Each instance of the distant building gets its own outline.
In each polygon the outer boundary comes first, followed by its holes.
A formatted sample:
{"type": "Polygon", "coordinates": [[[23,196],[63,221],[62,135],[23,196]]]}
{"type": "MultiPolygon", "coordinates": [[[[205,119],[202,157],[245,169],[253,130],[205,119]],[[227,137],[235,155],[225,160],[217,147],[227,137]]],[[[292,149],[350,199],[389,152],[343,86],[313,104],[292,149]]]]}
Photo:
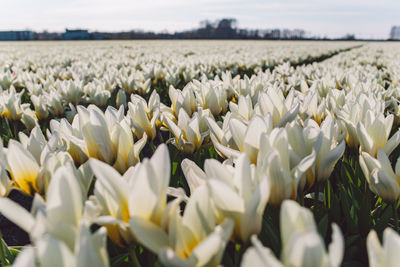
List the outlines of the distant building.
{"type": "Polygon", "coordinates": [[[390,35],[390,39],[395,40],[400,40],[400,26],[393,26],[391,29],[390,35]]]}
{"type": "Polygon", "coordinates": [[[291,38],[294,39],[304,39],[305,37],[305,31],[301,29],[296,29],[292,30],[291,38]]]}
{"type": "Polygon", "coordinates": [[[88,31],[89,30],[82,30],[80,29],[76,30],[72,30],[66,29],[65,33],[62,34],[62,39],[65,40],[88,40],[90,39],[90,35],[88,31]]]}
{"type": "Polygon", "coordinates": [[[53,32],[49,32],[45,31],[43,32],[37,32],[36,31],[34,40],[61,40],[62,35],[61,33],[53,32]]]}
{"type": "Polygon", "coordinates": [[[271,39],[280,39],[281,37],[281,33],[280,29],[274,29],[272,30],[270,35],[271,39]]]}
{"type": "Polygon", "coordinates": [[[105,38],[105,36],[104,35],[100,33],[95,32],[90,34],[90,39],[95,40],[104,40],[105,38]]]}
{"type": "Polygon", "coordinates": [[[34,38],[34,32],[32,31],[0,31],[0,41],[16,41],[29,40],[33,40],[34,38]]]}

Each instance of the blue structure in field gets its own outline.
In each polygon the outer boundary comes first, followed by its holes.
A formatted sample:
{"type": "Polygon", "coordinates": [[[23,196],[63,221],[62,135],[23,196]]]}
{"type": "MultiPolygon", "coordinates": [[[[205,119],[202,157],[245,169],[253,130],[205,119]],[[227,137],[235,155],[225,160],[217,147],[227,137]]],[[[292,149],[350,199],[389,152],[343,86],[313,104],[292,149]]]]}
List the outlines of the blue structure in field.
{"type": "Polygon", "coordinates": [[[103,40],[104,38],[104,36],[100,34],[96,33],[89,33],[88,30],[76,29],[78,30],[72,30],[66,29],[65,33],[62,34],[62,39],[65,40],[103,40]]]}
{"type": "Polygon", "coordinates": [[[62,34],[62,39],[65,40],[88,40],[90,39],[90,35],[88,31],[89,30],[82,30],[80,29],[76,30],[72,30],[66,29],[66,32],[62,34]]]}
{"type": "Polygon", "coordinates": [[[0,41],[16,41],[33,40],[34,38],[34,32],[32,31],[0,31],[0,41]]]}

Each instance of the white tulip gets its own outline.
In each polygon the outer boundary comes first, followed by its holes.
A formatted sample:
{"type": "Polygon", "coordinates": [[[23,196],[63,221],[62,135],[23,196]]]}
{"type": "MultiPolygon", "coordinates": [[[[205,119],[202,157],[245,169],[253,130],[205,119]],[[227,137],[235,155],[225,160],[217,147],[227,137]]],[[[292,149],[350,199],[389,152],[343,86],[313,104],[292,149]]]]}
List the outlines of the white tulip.
{"type": "Polygon", "coordinates": [[[2,110],[1,117],[5,117],[10,120],[18,120],[22,117],[21,97],[24,92],[24,91],[17,93],[14,87],[10,87],[9,92],[2,92],[0,95],[0,106],[2,106],[2,110]]]}
{"type": "Polygon", "coordinates": [[[159,97],[155,90],[152,94],[149,100],[149,104],[141,97],[137,95],[131,95],[131,102],[128,103],[129,108],[128,111],[130,123],[133,132],[137,138],[142,138],[144,133],[153,141],[156,136],[158,127],[160,126],[160,116],[159,97]]]}
{"type": "Polygon", "coordinates": [[[258,234],[261,230],[263,212],[266,206],[270,194],[269,181],[267,177],[256,178],[255,166],[251,164],[246,154],[242,153],[235,161],[235,167],[219,163],[218,161],[210,159],[205,161],[204,172],[193,162],[187,159],[182,162],[182,168],[192,193],[199,187],[206,184],[209,186],[211,194],[212,200],[216,207],[218,216],[218,221],[222,221],[226,217],[232,218],[235,222],[234,239],[237,239],[245,243],[252,234],[258,234]]]}
{"type": "Polygon", "coordinates": [[[369,266],[374,267],[393,267],[398,266],[399,261],[400,257],[397,251],[400,246],[400,239],[399,235],[395,231],[388,227],[384,230],[383,235],[383,243],[381,244],[378,237],[376,232],[373,230],[368,234],[367,239],[367,247],[369,263],[369,266]]]}
{"type": "Polygon", "coordinates": [[[391,131],[394,117],[390,115],[386,117],[382,114],[375,114],[371,111],[367,111],[365,120],[363,123],[358,121],[356,131],[359,138],[361,151],[364,151],[370,154],[371,156],[376,157],[379,148],[382,148],[388,155],[397,147],[400,142],[400,133],[398,130],[389,140],[389,135],[391,131]]]}
{"type": "Polygon", "coordinates": [[[193,114],[191,119],[184,109],[180,109],[178,119],[178,123],[176,124],[169,118],[165,115],[163,121],[164,121],[175,138],[171,142],[179,149],[186,153],[191,154],[199,150],[208,132],[201,132],[201,122],[203,121],[202,125],[204,126],[204,120],[212,115],[205,112],[197,112],[193,114]]]}
{"type": "Polygon", "coordinates": [[[269,203],[275,205],[279,205],[284,199],[296,199],[299,182],[304,178],[307,171],[314,163],[316,158],[314,152],[306,156],[299,161],[295,162],[291,162],[292,152],[290,149],[289,144],[288,137],[285,129],[279,129],[275,128],[269,136],[266,134],[262,134],[259,141],[260,147],[257,158],[257,172],[267,175],[270,181],[271,193],[269,203]]]}
{"type": "Polygon", "coordinates": [[[166,208],[167,186],[168,188],[170,173],[170,164],[168,151],[166,145],[161,145],[150,160],[146,159],[125,173],[123,177],[113,168],[106,164],[94,159],[90,159],[90,165],[97,179],[94,195],[92,201],[102,208],[102,215],[94,221],[106,227],[110,238],[116,243],[121,246],[130,244],[136,240],[136,238],[129,229],[129,220],[133,217],[137,217],[148,222],[150,224],[161,226],[163,213],[166,208]]]}
{"type": "Polygon", "coordinates": [[[270,249],[262,246],[255,236],[251,238],[253,246],[246,251],[243,257],[241,267],[253,266],[256,262],[259,266],[272,266],[279,267],[288,266],[304,267],[308,266],[323,267],[336,267],[340,266],[343,258],[344,248],[344,242],[343,237],[339,228],[336,224],[332,224],[332,241],[327,251],[323,240],[319,235],[311,212],[307,209],[302,207],[294,201],[286,200],[282,203],[280,220],[282,243],[282,249],[281,262],[276,258],[270,249]]]}
{"type": "Polygon", "coordinates": [[[31,194],[36,191],[37,193],[39,190],[36,181],[39,171],[39,165],[31,153],[23,147],[20,143],[10,139],[6,155],[8,165],[8,169],[10,173],[13,180],[14,180],[17,187],[27,194],[31,194]]]}
{"type": "Polygon", "coordinates": [[[392,167],[387,154],[382,148],[378,148],[377,158],[373,158],[371,155],[366,152],[361,152],[360,157],[360,165],[367,180],[370,188],[372,192],[373,192],[389,203],[393,203],[399,199],[400,195],[400,188],[399,184],[400,180],[400,161],[398,157],[395,167],[394,171],[392,167]]]}

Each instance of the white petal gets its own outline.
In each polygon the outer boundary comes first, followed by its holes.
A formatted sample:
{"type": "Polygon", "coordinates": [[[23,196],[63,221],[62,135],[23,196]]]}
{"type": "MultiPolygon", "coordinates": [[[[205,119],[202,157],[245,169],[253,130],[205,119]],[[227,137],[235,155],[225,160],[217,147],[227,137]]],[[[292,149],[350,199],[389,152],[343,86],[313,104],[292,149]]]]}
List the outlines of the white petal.
{"type": "Polygon", "coordinates": [[[34,218],[29,212],[19,205],[13,201],[7,198],[0,198],[0,211],[4,216],[17,225],[26,232],[29,234],[35,223],[35,219],[34,218]]]}
{"type": "Polygon", "coordinates": [[[138,167],[139,168],[136,174],[137,176],[129,194],[129,211],[131,216],[136,215],[149,220],[157,220],[161,221],[162,212],[161,207],[163,201],[165,202],[166,195],[160,195],[159,187],[157,179],[151,164],[148,160],[144,160],[138,167]]]}
{"type": "Polygon", "coordinates": [[[165,191],[169,184],[171,170],[170,169],[170,161],[169,152],[167,147],[165,144],[161,144],[156,150],[152,156],[152,157],[150,161],[154,172],[158,181],[160,188],[160,194],[165,196],[166,192],[165,191]]]}
{"type": "Polygon", "coordinates": [[[214,201],[217,207],[225,212],[231,213],[240,213],[244,212],[244,201],[233,189],[223,182],[215,179],[209,179],[208,183],[211,189],[213,201],[214,201]]]}
{"type": "Polygon", "coordinates": [[[333,267],[339,267],[341,264],[343,259],[344,251],[344,239],[339,227],[335,224],[333,222],[332,227],[332,240],[330,244],[328,249],[330,266],[333,267]]]}
{"type": "Polygon", "coordinates": [[[170,248],[165,248],[167,249],[162,249],[158,254],[158,256],[162,264],[167,267],[189,267],[196,266],[196,262],[194,258],[185,259],[181,258],[170,248]]]}
{"type": "Polygon", "coordinates": [[[397,200],[400,196],[400,189],[398,183],[390,176],[385,172],[385,171],[376,169],[372,171],[371,176],[370,187],[372,190],[374,192],[384,199],[386,201],[391,203],[397,200]]]}
{"type": "Polygon", "coordinates": [[[269,179],[265,176],[260,182],[258,186],[255,189],[253,194],[249,200],[246,204],[245,211],[241,217],[240,224],[241,237],[243,242],[246,242],[250,235],[254,234],[258,234],[261,230],[262,226],[262,217],[269,198],[270,188],[269,179]]]}
{"type": "Polygon", "coordinates": [[[35,248],[31,246],[25,246],[22,251],[19,253],[12,266],[21,267],[36,267],[35,250],[35,248]]]}
{"type": "Polygon", "coordinates": [[[195,248],[189,258],[195,258],[197,266],[217,266],[221,261],[225,246],[231,235],[234,225],[233,221],[227,218],[221,225],[217,226],[212,234],[211,234],[198,245],[195,248]]]}
{"type": "Polygon", "coordinates": [[[82,216],[83,206],[82,192],[76,177],[67,166],[61,166],[55,173],[48,188],[46,199],[47,204],[46,209],[49,223],[54,226],[59,223],[63,222],[78,227],[78,222],[82,216]]]}
{"type": "Polygon", "coordinates": [[[387,142],[384,146],[384,148],[383,148],[387,155],[390,155],[395,148],[400,144],[400,131],[397,131],[387,142]]]}
{"type": "Polygon", "coordinates": [[[318,169],[318,182],[323,182],[327,179],[328,179],[334,168],[337,161],[340,159],[344,152],[345,148],[345,141],[342,141],[339,145],[330,151],[326,154],[324,156],[319,164],[318,169]]]}
{"type": "Polygon", "coordinates": [[[244,151],[244,146],[243,142],[247,128],[243,123],[236,119],[231,119],[229,122],[229,127],[232,134],[232,136],[236,144],[240,151],[244,151]]]}
{"type": "Polygon", "coordinates": [[[185,177],[190,189],[191,194],[192,193],[194,192],[196,188],[204,184],[207,178],[206,174],[205,174],[201,168],[197,166],[194,162],[188,159],[184,159],[181,163],[181,167],[185,177]]]}
{"type": "Polygon", "coordinates": [[[264,247],[254,234],[251,239],[252,241],[253,247],[247,249],[243,256],[243,258],[241,262],[241,267],[253,267],[257,266],[280,267],[284,267],[280,261],[276,258],[272,251],[268,248],[264,247]]]}
{"type": "Polygon", "coordinates": [[[292,200],[284,200],[281,207],[280,218],[281,234],[282,244],[284,248],[287,245],[294,234],[297,233],[309,231],[316,231],[316,226],[314,220],[313,215],[309,209],[303,208],[296,202],[292,200]]]}
{"type": "Polygon", "coordinates": [[[366,130],[363,124],[359,122],[358,121],[357,128],[357,134],[359,138],[362,150],[372,155],[373,156],[375,156],[374,151],[372,151],[374,144],[374,142],[369,135],[366,130]]]}
{"type": "Polygon", "coordinates": [[[168,247],[168,236],[164,230],[160,227],[152,222],[137,216],[133,216],[130,220],[130,228],[135,236],[139,241],[142,244],[154,253],[156,254],[161,251],[162,248],[168,247]]]}
{"type": "Polygon", "coordinates": [[[367,246],[369,265],[371,267],[377,267],[381,266],[382,262],[382,257],[384,256],[383,251],[383,249],[379,241],[377,234],[374,230],[371,230],[367,237],[367,246]]]}
{"type": "Polygon", "coordinates": [[[100,183],[104,188],[119,205],[123,213],[122,216],[126,216],[125,220],[129,215],[125,213],[128,212],[127,208],[128,203],[129,187],[128,183],[122,179],[121,175],[112,167],[98,160],[94,159],[90,159],[89,163],[97,179],[96,183],[100,183]]]}

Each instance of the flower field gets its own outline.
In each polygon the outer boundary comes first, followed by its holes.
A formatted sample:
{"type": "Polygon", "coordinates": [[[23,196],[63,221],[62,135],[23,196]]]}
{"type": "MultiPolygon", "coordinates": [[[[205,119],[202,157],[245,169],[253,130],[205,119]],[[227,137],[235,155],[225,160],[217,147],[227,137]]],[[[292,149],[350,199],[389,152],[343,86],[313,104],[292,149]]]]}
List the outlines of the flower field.
{"type": "Polygon", "coordinates": [[[400,245],[399,227],[400,167],[400,46],[396,43],[257,41],[98,41],[92,42],[42,42],[0,43],[0,213],[29,235],[30,242],[12,243],[1,226],[0,259],[2,265],[31,266],[312,266],[320,267],[357,266],[398,266],[400,245]],[[16,199],[15,195],[23,197],[29,205],[16,199]]]}

